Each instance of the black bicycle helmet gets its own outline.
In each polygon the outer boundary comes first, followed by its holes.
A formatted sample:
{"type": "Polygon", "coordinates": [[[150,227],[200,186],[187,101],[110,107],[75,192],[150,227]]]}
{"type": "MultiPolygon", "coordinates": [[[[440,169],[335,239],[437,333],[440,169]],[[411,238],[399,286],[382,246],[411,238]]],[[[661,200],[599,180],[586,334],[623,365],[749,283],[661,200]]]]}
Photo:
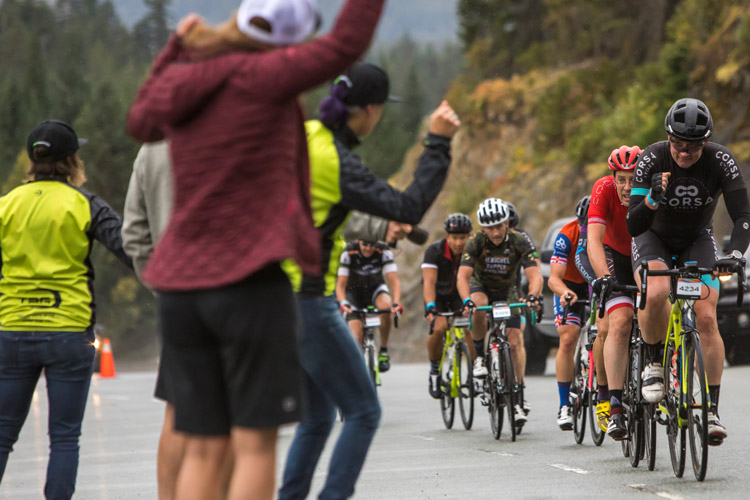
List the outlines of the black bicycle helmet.
{"type": "Polygon", "coordinates": [[[470,219],[467,215],[460,213],[453,213],[448,216],[445,221],[445,232],[451,234],[469,234],[472,230],[472,223],[470,219]]]}
{"type": "Polygon", "coordinates": [[[713,123],[711,115],[707,106],[701,100],[690,98],[683,98],[675,102],[669,110],[665,118],[665,129],[668,134],[685,141],[697,141],[707,139],[711,136],[713,129],[713,123]]]}
{"type": "Polygon", "coordinates": [[[517,227],[520,223],[520,218],[516,209],[513,204],[509,202],[505,202],[509,212],[509,228],[513,228],[517,227]]]}
{"type": "Polygon", "coordinates": [[[588,210],[590,202],[590,196],[587,195],[581,198],[577,203],[575,213],[578,220],[578,224],[582,226],[586,223],[588,210]]]}

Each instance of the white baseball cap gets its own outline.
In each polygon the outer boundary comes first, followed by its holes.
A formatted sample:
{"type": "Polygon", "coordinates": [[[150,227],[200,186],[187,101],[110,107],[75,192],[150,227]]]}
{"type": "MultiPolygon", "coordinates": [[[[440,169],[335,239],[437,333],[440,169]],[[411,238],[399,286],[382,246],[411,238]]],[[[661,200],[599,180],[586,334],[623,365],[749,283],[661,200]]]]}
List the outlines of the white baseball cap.
{"type": "Polygon", "coordinates": [[[239,8],[237,16],[237,24],[240,31],[247,36],[257,41],[271,45],[293,45],[303,41],[315,32],[320,23],[320,14],[316,0],[243,0],[239,8]],[[262,18],[270,24],[271,32],[261,29],[250,22],[253,18],[262,18]]]}

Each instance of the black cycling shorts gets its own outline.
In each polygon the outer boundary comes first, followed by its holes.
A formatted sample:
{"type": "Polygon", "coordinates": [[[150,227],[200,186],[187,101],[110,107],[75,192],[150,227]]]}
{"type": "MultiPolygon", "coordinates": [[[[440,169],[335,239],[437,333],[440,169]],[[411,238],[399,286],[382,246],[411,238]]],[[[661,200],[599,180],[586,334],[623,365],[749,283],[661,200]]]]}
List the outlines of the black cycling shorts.
{"type": "Polygon", "coordinates": [[[447,296],[437,295],[435,302],[438,312],[456,312],[461,310],[463,305],[459,294],[456,292],[452,294],[447,296]]]}
{"type": "MultiPolygon", "coordinates": [[[[626,256],[612,249],[611,247],[604,245],[606,259],[607,265],[610,275],[614,277],[617,283],[621,285],[636,285],[630,256],[626,256]]],[[[622,307],[634,308],[633,298],[631,293],[622,291],[612,291],[605,306],[608,314],[615,309],[622,307]]]]}
{"type": "MultiPolygon", "coordinates": [[[[685,248],[670,248],[666,243],[662,241],[656,233],[650,230],[633,239],[632,266],[637,271],[645,262],[658,261],[665,263],[668,268],[679,267],[688,262],[697,262],[697,267],[712,268],[718,259],[718,250],[711,228],[705,228],[692,244],[685,248]]],[[[706,285],[719,289],[719,280],[710,276],[704,276],[702,280],[706,285]]]]}
{"type": "Polygon", "coordinates": [[[364,309],[370,305],[374,305],[377,296],[384,293],[390,295],[390,292],[386,284],[382,283],[373,288],[367,287],[359,287],[346,290],[346,298],[355,309],[364,309]]]}
{"type": "MultiPolygon", "coordinates": [[[[517,293],[515,288],[502,292],[487,290],[480,284],[474,280],[470,280],[470,292],[471,294],[479,292],[484,294],[487,296],[489,306],[498,301],[507,302],[515,302],[518,300],[517,293]]],[[[521,325],[521,309],[517,308],[513,308],[511,311],[512,317],[506,321],[506,327],[520,329],[521,325]]]]}
{"type": "Polygon", "coordinates": [[[298,319],[296,303],[289,280],[278,264],[274,264],[237,283],[212,289],[181,292],[163,292],[159,297],[163,346],[160,373],[160,380],[166,399],[175,406],[175,429],[192,434],[209,435],[228,435],[232,427],[257,428],[277,427],[282,424],[297,421],[301,415],[301,390],[302,374],[295,335],[298,319]]]}

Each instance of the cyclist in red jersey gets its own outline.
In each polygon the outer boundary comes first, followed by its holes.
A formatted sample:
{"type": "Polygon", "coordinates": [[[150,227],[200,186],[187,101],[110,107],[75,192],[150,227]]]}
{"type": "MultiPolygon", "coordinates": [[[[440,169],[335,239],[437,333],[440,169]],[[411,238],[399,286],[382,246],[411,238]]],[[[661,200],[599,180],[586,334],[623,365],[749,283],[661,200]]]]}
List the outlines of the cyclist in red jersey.
{"type": "MultiPolygon", "coordinates": [[[[639,146],[623,146],[612,151],[608,163],[613,175],[599,179],[593,187],[588,216],[588,236],[587,253],[597,278],[592,284],[594,292],[599,294],[604,283],[608,281],[626,285],[635,285],[630,256],[631,252],[631,238],[627,229],[626,220],[635,166],[641,153],[639,146]]],[[[621,292],[612,292],[605,305],[607,316],[598,326],[599,332],[595,346],[595,359],[597,374],[601,373],[601,354],[603,345],[603,358],[610,397],[610,415],[607,432],[613,439],[620,440],[627,435],[622,404],[622,395],[627,359],[627,347],[633,316],[633,301],[628,295],[621,292]]],[[[597,405],[598,419],[606,413],[606,402],[597,405]]]]}
{"type": "Polygon", "coordinates": [[[590,199],[588,195],[577,202],[576,211],[577,219],[570,222],[563,227],[555,239],[553,254],[550,263],[549,288],[555,294],[554,301],[555,322],[560,339],[556,360],[556,376],[560,401],[557,422],[561,430],[573,430],[573,416],[570,401],[570,390],[574,369],[574,354],[585,311],[584,301],[588,298],[588,284],[575,265],[574,260],[578,245],[580,228],[585,223],[590,199]],[[567,317],[563,318],[565,307],[569,307],[567,317]]]}

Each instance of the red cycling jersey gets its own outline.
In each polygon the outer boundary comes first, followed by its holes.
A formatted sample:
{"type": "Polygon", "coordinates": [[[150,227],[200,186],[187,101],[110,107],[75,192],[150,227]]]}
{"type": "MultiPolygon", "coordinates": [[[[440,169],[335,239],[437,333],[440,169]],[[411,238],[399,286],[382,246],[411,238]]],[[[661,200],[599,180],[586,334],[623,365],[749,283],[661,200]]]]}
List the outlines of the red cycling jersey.
{"type": "Polygon", "coordinates": [[[589,234],[591,224],[604,224],[606,228],[603,243],[622,255],[631,256],[631,237],[626,226],[626,218],[628,207],[621,203],[617,194],[614,177],[610,175],[596,181],[592,190],[588,214],[589,234]]]}

